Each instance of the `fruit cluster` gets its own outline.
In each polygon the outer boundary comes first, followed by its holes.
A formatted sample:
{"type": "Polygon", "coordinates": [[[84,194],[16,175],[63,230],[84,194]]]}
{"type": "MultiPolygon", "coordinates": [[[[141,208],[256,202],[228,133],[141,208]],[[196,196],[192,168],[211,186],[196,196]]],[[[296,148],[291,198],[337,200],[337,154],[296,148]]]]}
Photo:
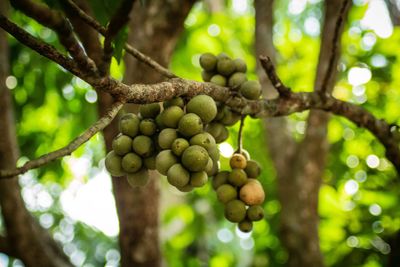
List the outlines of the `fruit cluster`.
{"type": "Polygon", "coordinates": [[[259,164],[253,160],[247,160],[243,154],[235,153],[230,160],[231,171],[221,171],[213,178],[212,183],[213,189],[216,190],[218,200],[224,204],[225,218],[230,221],[238,224],[238,228],[243,232],[251,232],[253,222],[261,220],[264,216],[264,212],[261,205],[266,197],[261,183],[256,179],[260,174],[261,170],[259,164]]]}

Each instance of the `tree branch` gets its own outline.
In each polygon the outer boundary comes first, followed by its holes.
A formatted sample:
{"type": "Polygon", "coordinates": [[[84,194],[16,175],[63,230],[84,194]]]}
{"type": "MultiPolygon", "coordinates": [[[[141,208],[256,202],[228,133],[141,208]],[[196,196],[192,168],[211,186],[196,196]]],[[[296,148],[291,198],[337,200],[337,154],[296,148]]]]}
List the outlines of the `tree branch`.
{"type": "Polygon", "coordinates": [[[276,71],[271,59],[267,56],[263,56],[261,55],[260,57],[260,61],[262,66],[270,79],[271,83],[273,86],[278,92],[281,97],[287,97],[291,92],[290,88],[286,87],[281,81],[279,77],[277,76],[276,71]]]}
{"type": "Polygon", "coordinates": [[[49,28],[50,28],[56,32],[61,43],[67,50],[75,60],[82,70],[95,76],[97,69],[93,61],[89,59],[80,45],[76,39],[73,32],[71,24],[58,12],[53,10],[46,6],[46,5],[28,0],[15,0],[11,2],[14,7],[22,11],[23,13],[37,21],[41,24],[49,28]]]}
{"type": "MultiPolygon", "coordinates": [[[[126,52],[130,54],[159,73],[167,78],[176,78],[178,77],[169,70],[150,58],[150,57],[142,53],[138,50],[129,44],[125,44],[124,48],[125,48],[126,52]]],[[[65,0],[69,4],[71,8],[76,14],[78,16],[86,23],[94,29],[104,36],[106,35],[106,28],[105,28],[93,18],[90,16],[71,0],[65,0]]]]}
{"type": "Polygon", "coordinates": [[[3,253],[7,255],[12,257],[16,257],[16,256],[13,252],[9,245],[9,243],[6,237],[0,236],[0,253],[3,253]]]}
{"type": "Polygon", "coordinates": [[[36,159],[27,162],[21,167],[17,168],[14,170],[0,170],[0,177],[5,178],[11,178],[14,176],[22,174],[32,169],[40,167],[54,160],[65,156],[70,154],[86,142],[93,136],[97,133],[105,128],[114,118],[122,107],[124,103],[122,102],[116,102],[110,109],[106,115],[101,118],[95,123],[91,126],[83,133],[72,141],[66,146],[62,148],[47,154],[43,155],[36,159]]]}

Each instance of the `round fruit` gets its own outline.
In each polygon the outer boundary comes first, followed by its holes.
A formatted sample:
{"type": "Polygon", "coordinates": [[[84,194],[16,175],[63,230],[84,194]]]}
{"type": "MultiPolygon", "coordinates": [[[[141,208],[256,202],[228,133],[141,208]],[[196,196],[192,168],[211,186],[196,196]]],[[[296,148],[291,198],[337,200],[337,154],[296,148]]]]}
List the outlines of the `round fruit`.
{"type": "Polygon", "coordinates": [[[178,130],[182,135],[186,137],[190,137],[199,133],[202,132],[203,128],[203,124],[201,118],[197,115],[193,113],[188,113],[183,116],[180,120],[178,126],[178,130]]]}
{"type": "Polygon", "coordinates": [[[177,128],[179,121],[182,117],[184,115],[184,111],[180,107],[176,106],[170,106],[161,113],[162,114],[161,116],[163,125],[170,128],[177,128]]]}
{"type": "Polygon", "coordinates": [[[189,183],[190,179],[190,174],[181,164],[177,163],[176,163],[169,168],[167,172],[167,179],[170,184],[175,186],[178,187],[183,187],[189,183]]]}
{"type": "Polygon", "coordinates": [[[258,100],[261,94],[261,86],[259,82],[257,81],[245,81],[240,87],[240,93],[246,98],[252,100],[258,100]]]}
{"type": "Polygon", "coordinates": [[[149,118],[145,119],[143,119],[140,123],[139,127],[140,131],[143,135],[150,136],[155,134],[157,129],[157,126],[154,120],[149,118]]]}
{"type": "Polygon", "coordinates": [[[122,159],[122,164],[121,162],[122,168],[123,170],[129,173],[134,173],[138,171],[142,166],[142,160],[137,154],[133,153],[127,153],[122,159]]]}
{"type": "Polygon", "coordinates": [[[217,114],[214,120],[214,121],[218,121],[222,119],[224,116],[224,111],[225,105],[220,103],[217,103],[217,114]]]}
{"type": "Polygon", "coordinates": [[[127,135],[133,138],[134,137],[138,134],[139,130],[140,118],[139,120],[138,116],[132,113],[126,113],[120,118],[119,125],[119,130],[122,134],[127,135]]]}
{"type": "Polygon", "coordinates": [[[208,176],[212,176],[216,175],[219,171],[219,162],[216,160],[212,160],[213,165],[212,166],[211,170],[208,171],[206,168],[206,171],[208,175],[208,176]]]}
{"type": "Polygon", "coordinates": [[[154,156],[150,156],[152,157],[148,157],[143,159],[143,163],[146,168],[150,170],[155,170],[156,168],[156,157],[154,156]]]}
{"type": "Polygon", "coordinates": [[[159,146],[163,149],[170,149],[173,142],[178,136],[177,135],[176,129],[169,128],[165,128],[159,133],[158,138],[158,142],[159,146]]]}
{"type": "Polygon", "coordinates": [[[195,172],[190,174],[190,185],[194,187],[200,187],[204,186],[207,182],[208,180],[208,176],[206,172],[202,171],[203,172],[195,172]]]}
{"type": "Polygon", "coordinates": [[[230,58],[226,53],[222,52],[218,54],[217,57],[218,60],[223,59],[230,59],[230,58]]]}
{"type": "Polygon", "coordinates": [[[183,99],[180,97],[177,97],[173,98],[169,100],[163,102],[163,105],[164,109],[165,109],[171,106],[177,106],[181,108],[183,108],[185,104],[183,99]]]}
{"type": "Polygon", "coordinates": [[[188,103],[186,107],[187,112],[189,113],[193,113],[199,116],[205,124],[211,122],[215,117],[217,113],[217,107],[214,100],[210,96],[206,95],[198,95],[194,97],[188,102],[188,103]]]}
{"type": "Polygon", "coordinates": [[[247,182],[247,176],[243,169],[233,169],[230,173],[228,179],[229,183],[235,186],[237,186],[239,187],[243,185],[247,182]]]}
{"type": "Polygon", "coordinates": [[[118,155],[122,156],[128,153],[132,150],[132,140],[129,136],[125,135],[119,135],[115,137],[112,143],[112,147],[115,153],[118,155]]]}
{"type": "Polygon", "coordinates": [[[233,125],[240,120],[241,117],[240,114],[237,113],[232,111],[229,107],[225,106],[224,109],[224,117],[219,121],[223,124],[227,126],[231,126],[233,125]]]}
{"type": "Polygon", "coordinates": [[[182,187],[176,187],[179,191],[184,192],[189,192],[193,190],[194,189],[193,186],[192,186],[189,184],[186,185],[182,187]]]}
{"type": "Polygon", "coordinates": [[[205,53],[201,55],[199,61],[200,65],[203,69],[207,71],[211,71],[215,69],[217,62],[217,57],[214,55],[210,53],[205,53]]]}
{"type": "Polygon", "coordinates": [[[247,210],[247,218],[251,221],[258,221],[264,218],[264,209],[259,205],[252,205],[254,206],[250,206],[247,210]]]}
{"type": "Polygon", "coordinates": [[[140,114],[142,117],[143,118],[155,118],[160,112],[160,107],[159,103],[153,103],[149,104],[145,104],[140,106],[140,114]]]}
{"type": "Polygon", "coordinates": [[[181,156],[184,151],[189,147],[189,143],[186,139],[182,138],[176,138],[173,142],[171,146],[171,149],[173,153],[177,156],[181,156]]]}
{"type": "Polygon", "coordinates": [[[190,144],[193,145],[198,145],[203,147],[207,150],[209,150],[213,149],[216,145],[216,144],[215,140],[213,136],[207,132],[203,132],[193,136],[190,140],[190,144]]]}
{"type": "Polygon", "coordinates": [[[217,85],[222,86],[226,86],[227,82],[227,79],[223,76],[219,74],[215,74],[215,75],[211,77],[210,82],[217,85]]]}
{"type": "Polygon", "coordinates": [[[133,140],[132,145],[134,152],[143,157],[148,157],[153,153],[154,149],[154,145],[152,140],[150,137],[142,135],[138,135],[140,136],[136,136],[133,140]]]}
{"type": "Polygon", "coordinates": [[[261,184],[258,180],[252,179],[248,179],[247,183],[241,187],[239,194],[240,198],[240,199],[248,205],[250,206],[253,205],[258,205],[262,204],[265,199],[265,194],[263,188],[261,184]]]}
{"type": "Polygon", "coordinates": [[[214,72],[210,72],[203,70],[201,73],[202,78],[204,82],[210,82],[212,77],[216,74],[214,72]]]}
{"type": "Polygon", "coordinates": [[[225,204],[226,203],[237,198],[237,191],[232,185],[226,184],[222,184],[224,185],[219,186],[216,191],[217,197],[219,201],[225,204]]]}
{"type": "Polygon", "coordinates": [[[229,201],[225,206],[225,218],[232,222],[239,222],[243,221],[246,215],[246,207],[245,205],[242,201],[236,199],[229,201]]]}
{"type": "Polygon", "coordinates": [[[209,175],[211,176],[213,174],[208,174],[212,172],[214,163],[213,164],[213,160],[209,157],[207,164],[204,171],[209,175]]]}
{"type": "Polygon", "coordinates": [[[133,187],[139,186],[143,186],[147,184],[149,179],[149,173],[147,169],[145,168],[143,168],[138,171],[139,172],[132,173],[127,175],[127,180],[129,184],[133,187]]]}
{"type": "Polygon", "coordinates": [[[222,127],[221,132],[218,136],[215,137],[215,139],[216,143],[220,143],[226,140],[229,136],[229,132],[227,128],[226,127],[222,127]]]}
{"type": "Polygon", "coordinates": [[[189,170],[193,172],[197,172],[205,170],[206,167],[208,162],[209,156],[205,148],[202,147],[197,145],[194,145],[189,147],[183,152],[181,160],[183,165],[184,166],[189,170]]]}
{"type": "Polygon", "coordinates": [[[247,70],[247,66],[244,60],[239,58],[237,58],[233,60],[235,65],[235,68],[237,72],[245,73],[247,70]]]}
{"type": "Polygon", "coordinates": [[[237,87],[244,83],[246,80],[247,82],[247,78],[245,74],[240,72],[237,72],[230,76],[230,77],[228,81],[228,85],[233,88],[237,87]]]}
{"type": "Polygon", "coordinates": [[[121,161],[122,163],[122,158],[115,153],[114,151],[110,151],[107,155],[105,159],[105,164],[106,168],[111,175],[114,176],[123,176],[124,174],[123,169],[122,171],[122,166],[121,161]]]}
{"type": "Polygon", "coordinates": [[[162,118],[162,114],[161,113],[157,115],[155,119],[155,122],[159,130],[161,130],[167,127],[163,124],[162,118]]]}
{"type": "Polygon", "coordinates": [[[261,168],[258,162],[253,160],[249,160],[248,159],[246,168],[244,169],[246,173],[249,178],[256,178],[260,175],[261,171],[261,168]]]}
{"type": "Polygon", "coordinates": [[[215,190],[224,184],[227,184],[228,182],[229,172],[227,171],[222,171],[218,173],[212,178],[212,186],[214,190],[215,190]]]}
{"type": "Polygon", "coordinates": [[[253,227],[253,223],[251,221],[245,220],[240,222],[239,221],[238,226],[239,230],[246,233],[251,232],[253,227]]]}
{"type": "Polygon", "coordinates": [[[178,163],[178,158],[173,154],[171,150],[163,150],[165,151],[161,151],[156,157],[156,168],[159,173],[163,175],[167,175],[167,172],[170,167],[175,164],[178,163]]]}
{"type": "Polygon", "coordinates": [[[214,139],[223,131],[222,128],[224,128],[224,125],[220,123],[216,122],[211,122],[211,123],[207,125],[206,130],[209,133],[214,137],[214,139]]]}
{"type": "Polygon", "coordinates": [[[223,58],[222,59],[218,59],[217,66],[217,70],[221,75],[228,76],[232,74],[235,70],[235,64],[232,59],[223,58]]]}
{"type": "Polygon", "coordinates": [[[230,160],[230,167],[233,169],[245,169],[247,164],[247,160],[246,159],[242,154],[236,153],[234,154],[233,154],[230,160]]]}
{"type": "Polygon", "coordinates": [[[208,152],[208,153],[210,157],[213,161],[218,161],[220,156],[219,150],[217,146],[215,144],[215,146],[209,149],[208,152]]]}

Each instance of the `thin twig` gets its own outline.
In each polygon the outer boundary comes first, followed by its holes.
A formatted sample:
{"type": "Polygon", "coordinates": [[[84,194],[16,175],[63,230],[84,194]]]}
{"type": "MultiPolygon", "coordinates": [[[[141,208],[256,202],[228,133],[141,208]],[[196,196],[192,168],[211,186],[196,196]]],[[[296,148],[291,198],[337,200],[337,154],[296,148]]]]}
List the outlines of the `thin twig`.
{"type": "Polygon", "coordinates": [[[97,133],[104,129],[114,118],[122,107],[124,103],[122,102],[115,102],[107,113],[97,121],[84,132],[72,141],[67,145],[62,148],[47,154],[43,155],[36,159],[28,161],[24,165],[13,170],[0,170],[0,178],[11,178],[24,173],[29,170],[37,168],[42,166],[48,163],[64,156],[69,155],[92,137],[97,133]]]}
{"type": "MultiPolygon", "coordinates": [[[[124,48],[126,52],[130,54],[162,75],[167,78],[177,78],[179,77],[158,63],[129,44],[125,44],[124,48]]],[[[69,5],[74,12],[86,23],[105,37],[106,32],[106,28],[105,28],[93,18],[90,16],[78,6],[71,0],[66,0],[69,5]]]]}
{"type": "Polygon", "coordinates": [[[277,74],[274,66],[271,59],[267,56],[262,56],[262,54],[259,58],[262,66],[265,71],[267,74],[271,82],[274,87],[278,92],[281,97],[287,97],[291,92],[290,88],[286,87],[281,81],[277,74]]]}
{"type": "Polygon", "coordinates": [[[335,64],[336,59],[335,61],[337,51],[340,43],[339,41],[341,30],[345,21],[344,20],[344,15],[347,8],[351,3],[351,0],[343,0],[342,4],[340,8],[339,15],[335,26],[334,33],[332,41],[332,48],[329,60],[328,67],[328,68],[323,79],[323,81],[320,90],[321,95],[324,97],[326,96],[329,79],[331,78],[335,64]]]}
{"type": "Polygon", "coordinates": [[[246,117],[246,115],[241,115],[240,125],[238,135],[238,140],[237,145],[238,143],[238,153],[241,154],[243,149],[243,141],[242,143],[243,137],[242,139],[244,125],[244,121],[246,117]]]}

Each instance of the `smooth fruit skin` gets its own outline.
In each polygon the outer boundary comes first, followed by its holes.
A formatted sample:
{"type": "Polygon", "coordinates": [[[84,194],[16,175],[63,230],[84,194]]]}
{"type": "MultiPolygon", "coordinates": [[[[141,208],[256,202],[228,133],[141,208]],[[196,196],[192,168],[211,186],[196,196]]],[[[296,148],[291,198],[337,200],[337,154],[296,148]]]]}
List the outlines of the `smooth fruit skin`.
{"type": "Polygon", "coordinates": [[[243,185],[248,181],[247,176],[243,169],[233,169],[230,173],[228,179],[229,183],[235,186],[239,187],[243,185]]]}
{"type": "Polygon", "coordinates": [[[204,70],[208,71],[212,71],[215,69],[217,62],[217,57],[214,55],[210,53],[205,53],[201,55],[199,61],[200,65],[204,70]]]}
{"type": "Polygon", "coordinates": [[[154,120],[149,118],[145,119],[143,119],[140,123],[139,127],[141,134],[148,136],[151,136],[155,134],[157,130],[157,126],[154,120]]]}
{"type": "Polygon", "coordinates": [[[178,158],[173,154],[171,150],[163,150],[165,151],[161,151],[156,157],[156,168],[159,173],[163,175],[167,175],[167,172],[170,167],[175,164],[178,163],[178,158]]]}
{"type": "Polygon", "coordinates": [[[147,169],[146,168],[142,168],[137,172],[130,174],[127,175],[127,180],[130,186],[135,187],[140,186],[144,186],[148,183],[149,177],[149,173],[147,169]]]}
{"type": "Polygon", "coordinates": [[[240,93],[246,98],[250,100],[258,100],[261,94],[261,84],[257,81],[245,81],[240,87],[240,93]]]}
{"type": "Polygon", "coordinates": [[[245,169],[247,165],[247,161],[245,157],[242,154],[236,153],[234,154],[233,154],[230,160],[230,167],[233,169],[237,168],[240,169],[245,169]]]}
{"type": "Polygon", "coordinates": [[[105,166],[108,171],[112,176],[116,176],[117,177],[125,175],[124,171],[122,169],[122,158],[115,153],[114,151],[110,151],[107,155],[105,159],[105,166]]]}
{"type": "Polygon", "coordinates": [[[163,102],[163,105],[164,109],[165,109],[171,106],[177,106],[181,108],[183,108],[185,104],[183,99],[180,97],[177,97],[173,98],[169,100],[163,102]]]}
{"type": "Polygon", "coordinates": [[[228,183],[229,172],[227,171],[222,171],[218,173],[212,178],[212,186],[214,190],[216,190],[221,186],[228,183]]]}
{"type": "Polygon", "coordinates": [[[210,133],[206,132],[202,132],[194,136],[190,139],[190,144],[193,145],[198,145],[204,147],[207,151],[213,149],[216,145],[215,139],[214,138],[210,133]]]}
{"type": "Polygon", "coordinates": [[[127,153],[122,159],[121,165],[123,170],[129,173],[134,173],[138,171],[142,166],[142,159],[137,154],[133,153],[127,153]]]}
{"type": "Polygon", "coordinates": [[[244,60],[239,58],[237,58],[233,60],[235,65],[235,70],[238,72],[245,73],[247,70],[247,66],[244,60]]]}
{"type": "Polygon", "coordinates": [[[244,203],[240,200],[235,199],[230,201],[225,205],[225,216],[229,221],[238,223],[244,220],[246,215],[246,207],[244,203]]]}
{"type": "Polygon", "coordinates": [[[206,149],[202,147],[197,145],[195,145],[188,147],[183,153],[181,159],[183,166],[189,170],[193,172],[197,172],[205,170],[206,167],[208,162],[209,156],[206,149]]]}
{"type": "Polygon", "coordinates": [[[253,225],[252,221],[244,220],[238,223],[238,229],[243,232],[247,233],[252,231],[253,225]]]}
{"type": "Polygon", "coordinates": [[[189,142],[185,139],[183,138],[176,138],[171,145],[171,149],[173,153],[177,156],[181,156],[186,149],[190,146],[189,142]]]}
{"type": "Polygon", "coordinates": [[[251,221],[258,221],[264,218],[264,210],[262,206],[260,205],[252,205],[254,206],[250,206],[247,210],[247,218],[251,221]]]}
{"type": "Polygon", "coordinates": [[[210,96],[206,95],[198,95],[194,97],[188,102],[188,103],[186,107],[187,112],[189,113],[193,113],[199,116],[202,120],[204,124],[206,124],[212,121],[215,117],[217,113],[217,107],[214,100],[210,96]]]}
{"type": "Polygon", "coordinates": [[[197,115],[193,113],[186,113],[180,120],[178,126],[178,130],[182,135],[186,137],[190,137],[202,132],[203,128],[203,123],[200,117],[197,115]]]}
{"type": "Polygon", "coordinates": [[[122,134],[130,136],[131,138],[136,137],[136,136],[139,132],[139,128],[140,120],[138,116],[132,113],[127,113],[122,116],[121,117],[119,123],[119,130],[122,134]]]}
{"type": "Polygon", "coordinates": [[[206,172],[202,171],[203,172],[195,172],[190,174],[190,185],[194,187],[200,187],[204,186],[207,182],[208,180],[208,176],[206,172]]]}
{"type": "Polygon", "coordinates": [[[145,104],[140,106],[139,110],[142,117],[143,118],[155,118],[160,112],[160,107],[159,103],[153,103],[149,104],[145,104]]]}
{"type": "Polygon", "coordinates": [[[246,81],[247,81],[247,78],[245,74],[240,72],[237,72],[230,76],[230,77],[228,81],[228,86],[234,88],[238,87],[246,81]]]}
{"type": "Polygon", "coordinates": [[[217,85],[222,86],[223,86],[223,87],[227,85],[227,81],[226,77],[223,76],[219,74],[215,74],[215,75],[211,77],[210,82],[217,85]]]}
{"type": "Polygon", "coordinates": [[[170,106],[161,113],[161,117],[163,125],[169,128],[177,128],[179,121],[185,113],[184,112],[181,107],[175,106],[170,106]]]}
{"type": "Polygon", "coordinates": [[[222,184],[224,185],[219,186],[216,191],[218,200],[222,203],[228,203],[228,202],[237,198],[237,192],[236,188],[231,185],[227,184],[222,184]]]}
{"type": "Polygon", "coordinates": [[[227,59],[223,58],[225,59],[219,59],[217,63],[217,72],[222,75],[227,76],[231,75],[235,70],[235,64],[232,59],[227,59]]]}
{"type": "Polygon", "coordinates": [[[248,179],[247,183],[241,187],[239,194],[240,199],[245,203],[250,206],[253,205],[260,205],[264,202],[265,198],[265,193],[261,184],[258,180],[252,179],[248,179]]]}
{"type": "Polygon", "coordinates": [[[247,163],[247,167],[246,165],[245,171],[249,178],[256,178],[260,175],[261,171],[261,169],[260,164],[256,161],[252,160],[248,160],[247,163]]]}
{"type": "Polygon", "coordinates": [[[178,136],[176,130],[177,129],[167,128],[161,131],[158,136],[158,142],[159,146],[163,149],[170,149],[172,144],[174,141],[178,136]]]}
{"type": "Polygon", "coordinates": [[[154,145],[152,140],[150,137],[142,135],[139,135],[133,139],[132,146],[135,153],[143,157],[146,157],[151,156],[154,150],[154,145]]]}
{"type": "Polygon", "coordinates": [[[176,163],[169,168],[167,172],[167,179],[170,184],[180,188],[185,186],[189,183],[190,179],[190,174],[181,164],[177,163],[176,163]]]}
{"type": "Polygon", "coordinates": [[[132,150],[132,139],[128,136],[123,134],[121,135],[116,136],[112,142],[112,147],[115,153],[120,156],[123,156],[128,153],[132,150]]]}

